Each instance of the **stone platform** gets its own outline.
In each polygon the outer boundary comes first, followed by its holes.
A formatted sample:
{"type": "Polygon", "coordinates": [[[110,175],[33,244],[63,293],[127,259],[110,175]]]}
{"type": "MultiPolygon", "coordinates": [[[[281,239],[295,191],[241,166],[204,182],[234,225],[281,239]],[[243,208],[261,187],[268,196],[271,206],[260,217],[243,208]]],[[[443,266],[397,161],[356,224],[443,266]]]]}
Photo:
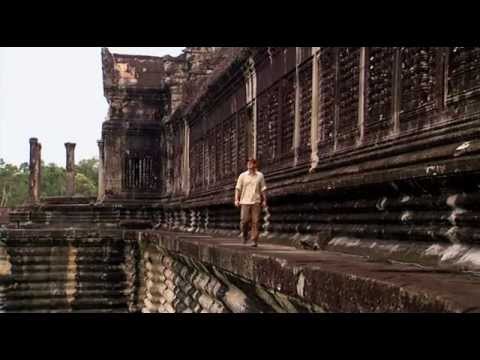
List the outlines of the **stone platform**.
{"type": "Polygon", "coordinates": [[[239,237],[154,230],[88,229],[5,229],[0,231],[0,310],[10,312],[26,311],[47,312],[96,311],[131,312],[165,312],[169,313],[190,312],[216,313],[273,312],[480,312],[480,277],[478,272],[466,271],[453,267],[401,262],[389,259],[379,260],[363,255],[321,250],[313,251],[264,242],[256,249],[242,243],[239,237]]]}
{"type": "Polygon", "coordinates": [[[315,304],[315,309],[330,312],[480,312],[480,277],[478,273],[466,272],[392,261],[380,262],[372,261],[363,256],[327,251],[313,251],[299,250],[292,247],[263,243],[257,249],[242,244],[239,238],[234,238],[153,231],[146,231],[139,234],[141,241],[146,241],[161,248],[172,257],[187,258],[220,269],[270,292],[274,299],[276,293],[284,295],[306,304],[315,304]]]}

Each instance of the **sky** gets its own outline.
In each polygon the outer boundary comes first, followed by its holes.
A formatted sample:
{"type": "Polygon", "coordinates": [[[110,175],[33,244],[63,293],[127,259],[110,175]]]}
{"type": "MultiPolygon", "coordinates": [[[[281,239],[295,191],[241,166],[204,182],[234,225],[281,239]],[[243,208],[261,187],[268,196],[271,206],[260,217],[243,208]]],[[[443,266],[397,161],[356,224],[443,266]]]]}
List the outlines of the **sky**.
{"type": "MultiPolygon", "coordinates": [[[[101,47],[46,48],[19,47],[13,48],[0,47],[0,157],[8,163],[18,164],[29,161],[29,138],[36,137],[42,145],[42,160],[47,164],[52,162],[65,167],[65,142],[76,142],[75,161],[94,157],[98,158],[97,140],[101,138],[101,126],[107,113],[108,105],[103,95],[101,47]]],[[[108,47],[114,53],[161,56],[169,54],[173,56],[181,55],[183,47],[108,47]]]]}

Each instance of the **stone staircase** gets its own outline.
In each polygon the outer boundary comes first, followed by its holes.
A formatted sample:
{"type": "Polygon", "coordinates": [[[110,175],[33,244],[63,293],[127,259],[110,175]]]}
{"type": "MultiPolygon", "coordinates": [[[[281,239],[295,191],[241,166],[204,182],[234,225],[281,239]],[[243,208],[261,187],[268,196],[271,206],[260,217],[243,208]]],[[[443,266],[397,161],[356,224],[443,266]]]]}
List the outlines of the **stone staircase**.
{"type": "Polygon", "coordinates": [[[135,296],[134,291],[134,284],[136,276],[135,265],[135,247],[121,240],[118,234],[93,233],[86,231],[74,231],[8,230],[8,237],[0,248],[0,280],[0,311],[17,312],[123,312],[134,311],[135,296]]]}

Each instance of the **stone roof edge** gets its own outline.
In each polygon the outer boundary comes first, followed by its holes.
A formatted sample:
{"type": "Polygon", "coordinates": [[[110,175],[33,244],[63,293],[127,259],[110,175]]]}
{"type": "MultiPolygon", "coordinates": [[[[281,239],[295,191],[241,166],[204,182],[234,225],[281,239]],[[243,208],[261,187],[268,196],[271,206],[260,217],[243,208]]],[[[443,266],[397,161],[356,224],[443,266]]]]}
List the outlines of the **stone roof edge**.
{"type": "Polygon", "coordinates": [[[176,56],[170,55],[171,54],[166,54],[161,56],[151,55],[140,55],[132,54],[118,53],[110,51],[110,49],[106,48],[105,49],[114,57],[128,58],[137,59],[143,59],[160,60],[158,59],[167,60],[184,60],[185,56],[186,56],[185,51],[186,47],[182,52],[182,53],[176,56]]]}
{"type": "MultiPolygon", "coordinates": [[[[206,86],[192,102],[182,104],[170,117],[167,121],[173,124],[183,118],[193,117],[193,114],[201,113],[208,103],[212,101],[218,93],[219,84],[228,82],[236,71],[247,61],[249,57],[254,56],[256,52],[258,52],[257,48],[249,47],[241,47],[235,55],[226,61],[226,66],[219,73],[215,73],[206,79],[204,83],[199,84],[199,87],[206,86]]],[[[223,63],[218,65],[222,67],[223,63]]]]}

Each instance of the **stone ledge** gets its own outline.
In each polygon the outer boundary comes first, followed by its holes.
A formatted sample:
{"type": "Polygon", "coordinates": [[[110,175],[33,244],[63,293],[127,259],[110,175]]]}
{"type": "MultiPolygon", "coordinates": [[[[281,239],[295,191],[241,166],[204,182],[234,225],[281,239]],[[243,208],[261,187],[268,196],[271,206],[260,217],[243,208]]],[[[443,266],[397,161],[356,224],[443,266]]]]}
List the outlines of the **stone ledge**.
{"type": "Polygon", "coordinates": [[[96,197],[77,196],[53,196],[51,197],[42,197],[41,200],[41,204],[50,205],[81,205],[79,204],[86,205],[94,204],[96,201],[96,197]]]}
{"type": "MultiPolygon", "coordinates": [[[[188,256],[240,276],[247,280],[319,306],[329,312],[480,312],[480,278],[470,273],[440,269],[433,267],[419,267],[413,264],[372,262],[361,256],[325,251],[314,252],[299,250],[291,247],[268,244],[262,244],[256,249],[242,245],[239,239],[210,236],[156,231],[143,231],[140,238],[144,241],[153,241],[170,252],[188,256]]],[[[138,234],[130,233],[127,237],[134,236],[138,238],[138,234]]]]}

